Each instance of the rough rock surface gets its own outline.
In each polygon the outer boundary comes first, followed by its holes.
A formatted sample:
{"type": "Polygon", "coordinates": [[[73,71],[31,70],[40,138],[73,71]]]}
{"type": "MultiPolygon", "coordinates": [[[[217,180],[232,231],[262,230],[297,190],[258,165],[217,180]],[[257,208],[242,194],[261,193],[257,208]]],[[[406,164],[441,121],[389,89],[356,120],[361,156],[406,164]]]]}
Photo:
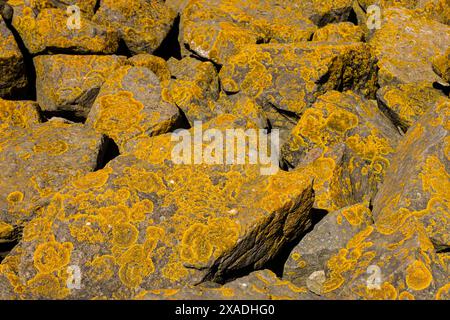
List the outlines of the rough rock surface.
{"type": "Polygon", "coordinates": [[[39,56],[34,58],[34,62],[37,77],[36,82],[37,100],[40,106],[43,111],[60,112],[69,112],[78,117],[86,118],[95,99],[101,87],[107,78],[120,66],[125,64],[125,57],[116,56],[74,55],[51,55],[49,56],[39,56]]]}
{"type": "Polygon", "coordinates": [[[341,22],[343,23],[329,24],[317,30],[314,34],[312,40],[315,41],[343,42],[356,42],[364,40],[364,32],[362,28],[349,22],[341,22]]]}

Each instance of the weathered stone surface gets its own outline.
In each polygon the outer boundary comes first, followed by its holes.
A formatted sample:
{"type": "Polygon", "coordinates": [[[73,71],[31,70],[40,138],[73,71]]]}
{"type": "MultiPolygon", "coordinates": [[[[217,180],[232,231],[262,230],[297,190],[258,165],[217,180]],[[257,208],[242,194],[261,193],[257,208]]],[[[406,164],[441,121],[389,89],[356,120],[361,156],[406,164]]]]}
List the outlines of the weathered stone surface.
{"type": "Polygon", "coordinates": [[[42,110],[47,111],[65,111],[73,113],[76,116],[86,118],[95,99],[102,85],[105,81],[117,68],[125,63],[126,58],[118,56],[72,55],[48,55],[35,57],[34,62],[37,77],[36,82],[37,100],[42,110]]]}
{"type": "Polygon", "coordinates": [[[364,40],[364,32],[361,27],[357,26],[350,22],[341,22],[343,23],[329,24],[317,30],[314,34],[312,40],[315,41],[343,42],[356,42],[364,40]]]}
{"type": "Polygon", "coordinates": [[[375,62],[365,44],[361,43],[339,44],[326,44],[314,42],[306,44],[293,44],[285,45],[277,44],[257,45],[247,46],[238,54],[232,57],[226,65],[220,71],[220,77],[223,89],[230,93],[243,92],[263,106],[272,106],[285,111],[300,114],[315,101],[318,96],[329,90],[339,89],[346,90],[351,89],[369,96],[374,96],[376,79],[375,62]]]}
{"type": "Polygon", "coordinates": [[[153,53],[160,45],[169,32],[173,24],[177,14],[161,0],[103,0],[93,19],[96,22],[107,27],[113,28],[119,31],[121,37],[125,42],[128,48],[133,54],[144,53],[153,53]]]}
{"type": "Polygon", "coordinates": [[[380,87],[391,84],[399,84],[425,81],[432,82],[440,78],[432,70],[431,60],[435,55],[444,53],[450,42],[450,27],[435,21],[427,19],[412,11],[402,8],[393,8],[383,11],[382,28],[376,31],[369,43],[374,49],[375,54],[379,61],[378,62],[379,69],[378,74],[380,87]]]}
{"type": "Polygon", "coordinates": [[[386,116],[390,118],[392,122],[404,132],[415,122],[429,109],[435,105],[439,99],[445,96],[442,92],[433,88],[432,84],[424,82],[426,83],[412,83],[397,85],[391,85],[383,87],[377,92],[377,98],[379,106],[386,116]]]}
{"type": "Polygon", "coordinates": [[[103,85],[92,107],[87,119],[86,124],[92,127],[98,132],[106,135],[113,139],[122,151],[126,142],[139,136],[157,135],[165,133],[177,128],[178,121],[180,120],[180,114],[178,108],[174,105],[162,100],[161,93],[161,85],[156,75],[149,69],[145,67],[122,66],[115,70],[103,85]]]}
{"type": "Polygon", "coordinates": [[[248,1],[244,0],[197,0],[190,1],[181,15],[180,36],[180,42],[201,57],[209,59],[219,64],[224,64],[233,55],[239,52],[241,48],[248,44],[271,42],[288,43],[308,40],[316,28],[312,22],[302,15],[302,11],[297,6],[293,6],[291,1],[265,0],[248,1]]]}
{"type": "Polygon", "coordinates": [[[432,61],[433,65],[433,69],[435,72],[437,74],[448,83],[450,83],[450,48],[448,48],[444,54],[433,57],[432,61]]]}
{"type": "Polygon", "coordinates": [[[67,25],[68,23],[68,16],[65,10],[45,5],[41,7],[35,6],[43,2],[37,2],[36,4],[26,5],[27,1],[23,0],[15,0],[11,2],[14,10],[14,15],[12,21],[12,25],[18,32],[26,47],[31,54],[37,54],[45,52],[70,53],[93,53],[112,54],[116,52],[118,48],[118,36],[116,31],[99,26],[81,15],[80,25],[80,29],[69,29],[67,25]]]}
{"type": "Polygon", "coordinates": [[[388,233],[401,221],[413,216],[424,225],[427,235],[438,250],[448,249],[450,245],[450,221],[449,174],[450,170],[449,153],[449,127],[450,103],[448,98],[444,98],[427,112],[414,126],[409,129],[407,134],[399,145],[383,184],[374,200],[373,214],[378,225],[388,233]]]}
{"type": "MultiPolygon", "coordinates": [[[[341,248],[345,246],[350,239],[368,226],[373,224],[372,215],[366,205],[360,203],[346,207],[328,214],[317,224],[315,225],[313,230],[306,235],[292,251],[284,267],[283,278],[290,281],[297,286],[305,286],[308,279],[314,272],[325,270],[327,261],[341,248]]],[[[316,294],[320,295],[321,293],[319,289],[316,294]]]]}
{"type": "Polygon", "coordinates": [[[185,287],[177,289],[173,289],[151,290],[147,292],[143,292],[135,299],[144,300],[220,300],[224,299],[229,300],[300,300],[306,300],[314,298],[304,287],[297,287],[288,281],[279,279],[274,273],[268,270],[262,270],[254,272],[247,276],[239,278],[220,287],[216,285],[209,287],[202,285],[185,287]]]}
{"type": "Polygon", "coordinates": [[[5,100],[0,98],[0,133],[5,130],[8,130],[12,128],[28,128],[35,124],[40,123],[39,106],[36,102],[30,101],[11,101],[5,100]]]}
{"type": "Polygon", "coordinates": [[[366,100],[351,92],[343,93],[332,91],[321,96],[312,107],[306,109],[293,131],[290,140],[282,146],[281,154],[283,162],[287,165],[301,171],[306,171],[315,177],[314,184],[316,195],[315,207],[331,211],[363,201],[370,201],[376,193],[378,185],[382,182],[400,136],[396,129],[378,108],[375,102],[366,100]]]}
{"type": "Polygon", "coordinates": [[[102,143],[102,136],[78,124],[70,124],[60,119],[54,118],[48,122],[31,126],[26,129],[15,127],[4,129],[0,138],[0,220],[13,225],[19,225],[33,217],[35,208],[41,200],[52,195],[65,185],[84,174],[95,169],[99,156],[102,143]]]}
{"type": "MultiPolygon", "coordinates": [[[[280,171],[273,175],[261,175],[262,165],[177,165],[170,158],[175,143],[171,141],[171,135],[161,135],[156,137],[141,139],[135,153],[118,156],[103,169],[83,176],[53,198],[50,204],[41,211],[39,217],[27,224],[17,254],[4,261],[0,273],[0,298],[8,298],[11,294],[23,298],[132,298],[142,290],[193,285],[201,281],[221,282],[246,270],[259,270],[275,259],[282,249],[297,239],[311,224],[309,216],[314,196],[309,178],[298,172],[292,173],[280,171]],[[78,265],[83,276],[81,290],[68,290],[65,284],[68,277],[67,266],[78,265]]],[[[241,121],[232,115],[222,115],[208,124],[205,128],[239,128],[241,121]]]]}
{"type": "Polygon", "coordinates": [[[132,65],[138,67],[145,67],[149,68],[152,72],[156,74],[160,82],[167,81],[171,79],[171,73],[168,66],[166,61],[159,57],[148,54],[138,54],[128,59],[127,62],[132,65]]]}
{"type": "Polygon", "coordinates": [[[0,91],[0,98],[9,97],[22,90],[27,86],[27,78],[26,78],[24,62],[22,54],[11,32],[7,27],[1,16],[0,19],[0,91]]]}

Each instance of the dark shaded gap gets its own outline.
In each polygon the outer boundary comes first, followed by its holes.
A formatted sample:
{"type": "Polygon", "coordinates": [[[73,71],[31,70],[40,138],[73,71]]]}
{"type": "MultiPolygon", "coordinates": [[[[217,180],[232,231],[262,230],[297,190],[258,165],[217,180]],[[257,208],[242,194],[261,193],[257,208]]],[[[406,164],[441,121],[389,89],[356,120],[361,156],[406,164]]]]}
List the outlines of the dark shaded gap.
{"type": "Polygon", "coordinates": [[[132,57],[133,55],[131,52],[123,39],[119,39],[119,44],[118,49],[116,53],[116,54],[121,56],[125,56],[128,58],[132,57]]]}
{"type": "Polygon", "coordinates": [[[441,82],[436,81],[434,82],[433,83],[433,88],[442,91],[447,97],[450,93],[450,85],[439,83],[441,82]]]}
{"type": "Polygon", "coordinates": [[[4,258],[14,249],[21,239],[22,237],[22,232],[23,228],[17,226],[9,236],[5,238],[0,238],[0,264],[4,258]]]}
{"type": "Polygon", "coordinates": [[[107,136],[103,136],[103,143],[100,150],[97,160],[97,164],[95,169],[93,170],[96,171],[103,169],[109,162],[115,158],[120,155],[119,149],[117,145],[114,141],[114,140],[107,136]]]}
{"type": "Polygon", "coordinates": [[[76,123],[84,123],[86,119],[87,118],[78,115],[73,111],[41,111],[41,115],[43,122],[49,121],[52,117],[56,117],[63,118],[76,123]]]}
{"type": "Polygon", "coordinates": [[[184,112],[181,108],[177,106],[177,107],[179,110],[180,116],[175,126],[175,130],[178,129],[190,129],[191,127],[189,120],[184,112]]]}
{"type": "Polygon", "coordinates": [[[358,18],[356,13],[354,9],[352,8],[349,14],[348,21],[349,22],[353,23],[354,25],[358,25],[358,18]]]}
{"type": "Polygon", "coordinates": [[[190,57],[191,57],[198,60],[202,62],[210,62],[215,66],[217,73],[219,73],[222,67],[222,65],[215,62],[207,58],[200,56],[194,51],[192,50],[188,44],[183,45],[185,46],[186,50],[190,52],[191,53],[190,57]]]}
{"type": "Polygon", "coordinates": [[[97,0],[93,9],[94,14],[98,11],[101,5],[101,0],[97,0]]]}
{"type": "Polygon", "coordinates": [[[182,59],[181,48],[179,41],[179,33],[180,19],[180,15],[178,15],[175,20],[169,32],[158,48],[153,52],[153,55],[158,56],[166,60],[173,57],[179,60],[182,59]]]}

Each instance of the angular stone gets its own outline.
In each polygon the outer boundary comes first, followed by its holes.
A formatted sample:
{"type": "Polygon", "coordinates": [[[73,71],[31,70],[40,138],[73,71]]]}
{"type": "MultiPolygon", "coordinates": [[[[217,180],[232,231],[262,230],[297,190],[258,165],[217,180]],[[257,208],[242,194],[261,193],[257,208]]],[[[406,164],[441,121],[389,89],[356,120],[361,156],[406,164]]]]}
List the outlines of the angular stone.
{"type": "Polygon", "coordinates": [[[139,136],[156,135],[165,133],[177,128],[178,123],[180,119],[180,114],[178,108],[174,105],[163,101],[161,95],[161,85],[156,75],[149,69],[145,67],[122,66],[115,70],[103,85],[92,107],[87,119],[86,124],[92,127],[98,132],[106,135],[115,141],[121,151],[126,142],[139,136]]]}
{"type": "MultiPolygon", "coordinates": [[[[104,169],[85,175],[55,196],[39,217],[25,226],[19,252],[3,262],[0,272],[0,298],[7,298],[14,291],[19,298],[64,298],[68,299],[105,298],[133,298],[143,290],[174,288],[210,281],[221,283],[244,272],[262,269],[277,259],[281,251],[296,240],[310,227],[310,211],[314,198],[310,179],[299,173],[278,172],[272,175],[261,175],[263,165],[196,165],[176,164],[170,159],[175,144],[170,134],[155,137],[142,139],[133,154],[122,155],[109,162],[104,169]],[[82,275],[82,288],[69,290],[66,286],[69,266],[79,267],[82,275]]],[[[241,120],[230,115],[222,115],[203,127],[220,129],[241,127],[241,120]]]]}
{"type": "Polygon", "coordinates": [[[342,42],[356,42],[364,40],[364,32],[362,28],[350,22],[343,22],[335,24],[329,24],[317,30],[314,34],[312,40],[315,41],[342,42]]]}
{"type": "Polygon", "coordinates": [[[375,54],[378,59],[379,70],[378,74],[380,86],[417,82],[432,82],[439,79],[432,69],[431,60],[436,54],[443,54],[447,48],[450,41],[450,27],[435,21],[427,19],[410,10],[399,8],[393,8],[383,11],[382,29],[377,30],[369,43],[374,49],[375,54]],[[396,38],[396,42],[391,40],[396,38]]]}
{"type": "Polygon", "coordinates": [[[415,122],[429,109],[436,104],[439,99],[446,96],[441,92],[433,88],[432,84],[424,82],[426,83],[410,83],[406,84],[385,86],[378,90],[377,94],[377,98],[379,106],[386,116],[390,118],[392,122],[404,132],[415,122]]]}
{"type": "Polygon", "coordinates": [[[46,55],[34,57],[34,63],[36,70],[36,82],[37,100],[43,111],[60,112],[69,112],[78,117],[86,118],[95,99],[102,85],[114,70],[125,63],[126,58],[118,56],[70,55],[46,55]]]}
{"type": "Polygon", "coordinates": [[[55,118],[45,123],[37,124],[25,129],[14,127],[3,130],[0,141],[0,221],[15,225],[20,225],[34,217],[39,206],[45,197],[50,197],[71,181],[96,168],[102,144],[102,136],[79,124],[68,123],[58,118],[55,118]]]}
{"type": "Polygon", "coordinates": [[[306,288],[302,287],[297,287],[288,281],[279,279],[274,273],[269,270],[254,271],[249,275],[230,282],[222,286],[215,286],[207,287],[206,285],[190,286],[177,289],[156,289],[140,293],[137,299],[142,300],[236,300],[275,300],[279,299],[288,300],[309,300],[317,298],[307,292],[306,288]]]}
{"type": "MultiPolygon", "coordinates": [[[[346,207],[328,214],[317,224],[315,225],[313,230],[308,233],[291,252],[284,266],[283,278],[290,281],[297,286],[305,286],[310,275],[317,271],[324,270],[327,262],[340,248],[344,247],[351,238],[368,226],[373,224],[372,215],[369,209],[363,204],[359,203],[351,206],[346,207]]],[[[316,294],[321,294],[320,289],[316,294]]]]}
{"type": "Polygon", "coordinates": [[[128,59],[127,62],[132,65],[138,67],[145,67],[149,68],[152,72],[156,74],[160,82],[167,81],[171,79],[171,73],[168,66],[166,61],[159,57],[148,54],[138,54],[128,59]]]}
{"type": "Polygon", "coordinates": [[[171,8],[165,5],[164,1],[158,0],[105,0],[101,2],[100,7],[94,16],[93,21],[110,28],[117,30],[130,51],[134,54],[143,53],[152,53],[158,48],[169,32],[177,15],[171,8]]]}
{"type": "Polygon", "coordinates": [[[233,55],[239,52],[241,48],[248,44],[271,42],[285,43],[303,41],[307,41],[316,29],[313,23],[305,17],[297,6],[292,5],[292,1],[264,0],[249,1],[243,0],[201,0],[190,2],[184,10],[181,16],[180,33],[180,42],[190,50],[202,57],[213,61],[218,64],[224,64],[233,55]]]}
{"type": "Polygon", "coordinates": [[[330,91],[320,97],[311,108],[306,109],[296,126],[292,131],[291,137],[281,150],[282,161],[289,167],[302,171],[309,172],[314,178],[314,188],[316,195],[315,208],[331,211],[363,201],[370,201],[376,193],[378,186],[382,182],[400,136],[397,130],[378,108],[375,102],[366,100],[351,92],[342,93],[334,91],[330,91]]]}
{"type": "Polygon", "coordinates": [[[433,67],[434,72],[437,74],[448,83],[450,83],[450,48],[448,48],[444,54],[436,56],[432,59],[433,67]]]}
{"type": "Polygon", "coordinates": [[[410,128],[398,147],[395,156],[392,160],[384,182],[373,202],[373,212],[375,220],[379,226],[384,228],[388,232],[400,222],[410,217],[415,217],[424,225],[427,235],[439,251],[448,249],[450,245],[450,220],[449,213],[450,209],[449,184],[450,165],[448,152],[449,148],[449,127],[450,103],[448,98],[442,98],[442,100],[430,109],[414,126],[410,128]]]}
{"type": "Polygon", "coordinates": [[[339,89],[360,92],[368,96],[374,96],[376,90],[375,86],[376,82],[375,61],[365,43],[329,44],[311,42],[304,44],[293,44],[285,45],[277,44],[257,45],[247,46],[238,54],[229,59],[228,63],[220,71],[220,77],[223,89],[229,93],[243,92],[257,101],[261,106],[273,106],[279,109],[300,115],[303,111],[315,101],[318,96],[329,90],[339,89]]]}
{"type": "Polygon", "coordinates": [[[80,29],[69,29],[68,24],[68,17],[66,10],[49,7],[38,8],[24,4],[28,1],[22,0],[12,3],[14,14],[12,21],[12,25],[16,29],[28,50],[31,54],[50,53],[91,53],[112,54],[116,52],[118,48],[118,36],[116,31],[102,27],[90,21],[81,14],[80,29]]]}
{"type": "Polygon", "coordinates": [[[22,54],[15,40],[13,35],[6,25],[2,18],[0,16],[0,94],[0,98],[10,97],[26,88],[27,84],[27,78],[25,72],[25,67],[22,54]]]}

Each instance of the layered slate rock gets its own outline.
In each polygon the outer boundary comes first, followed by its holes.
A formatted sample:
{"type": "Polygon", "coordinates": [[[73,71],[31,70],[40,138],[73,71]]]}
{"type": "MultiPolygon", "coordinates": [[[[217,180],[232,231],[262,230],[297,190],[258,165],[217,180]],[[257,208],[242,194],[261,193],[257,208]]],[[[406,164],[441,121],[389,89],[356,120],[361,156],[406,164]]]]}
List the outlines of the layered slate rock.
{"type": "Polygon", "coordinates": [[[45,123],[36,124],[28,129],[13,128],[3,131],[0,140],[0,158],[2,166],[0,171],[0,220],[13,225],[20,225],[33,217],[36,209],[45,198],[51,196],[70,181],[96,168],[102,144],[102,136],[78,124],[72,124],[56,118],[45,123]]]}
{"type": "Polygon", "coordinates": [[[126,58],[118,56],[74,55],[48,55],[40,56],[34,58],[34,63],[36,70],[36,82],[37,100],[43,111],[58,112],[69,112],[78,117],[86,118],[95,99],[101,87],[105,81],[117,68],[125,63],[126,58]]]}
{"type": "Polygon", "coordinates": [[[24,62],[22,54],[15,40],[13,35],[6,25],[2,18],[0,16],[0,72],[1,76],[0,81],[0,97],[10,97],[26,88],[27,84],[27,81],[24,62]]]}
{"type": "MultiPolygon", "coordinates": [[[[144,290],[159,288],[174,288],[206,281],[223,282],[249,270],[264,269],[267,264],[277,258],[281,250],[294,241],[310,226],[310,211],[314,197],[310,179],[299,173],[278,172],[272,175],[261,175],[262,165],[245,164],[241,165],[175,164],[171,157],[175,143],[170,134],[141,139],[135,153],[118,156],[103,169],[83,176],[53,198],[49,205],[41,211],[40,216],[27,225],[17,253],[2,265],[0,280],[0,297],[5,298],[11,294],[23,298],[130,298],[144,290]],[[78,266],[83,276],[81,288],[69,290],[66,285],[68,266],[78,266]]],[[[232,115],[223,115],[203,128],[241,128],[241,121],[232,115]]]]}
{"type": "Polygon", "coordinates": [[[228,1],[220,0],[198,0],[189,2],[181,14],[180,35],[180,42],[190,50],[194,52],[199,56],[213,61],[218,64],[225,64],[230,57],[238,52],[244,45],[268,42],[275,42],[284,43],[304,41],[308,40],[316,28],[314,24],[302,14],[302,12],[297,6],[293,6],[291,1],[281,1],[273,0],[267,1],[259,0],[255,1],[235,0],[228,1]]]}
{"type": "Polygon", "coordinates": [[[373,213],[377,224],[388,233],[401,221],[414,217],[423,224],[427,235],[438,251],[448,250],[450,242],[449,206],[450,202],[448,190],[449,186],[449,126],[450,103],[448,99],[444,98],[427,112],[408,132],[398,147],[385,180],[374,201],[373,213]]]}
{"type": "Polygon", "coordinates": [[[340,93],[335,91],[331,91],[321,96],[312,107],[306,109],[296,126],[292,131],[290,140],[282,146],[281,154],[283,162],[289,167],[302,171],[308,172],[315,177],[314,186],[316,193],[316,208],[333,211],[345,206],[372,199],[384,177],[391,160],[400,136],[397,130],[378,108],[375,102],[366,100],[351,92],[340,93]]]}
{"type": "Polygon", "coordinates": [[[433,82],[440,78],[432,70],[431,60],[435,55],[444,53],[447,48],[450,41],[450,27],[440,23],[423,17],[412,11],[402,8],[392,8],[383,11],[382,28],[376,31],[369,43],[374,49],[375,54],[378,59],[379,72],[378,73],[380,86],[392,84],[400,84],[426,81],[427,82],[433,82]],[[396,38],[396,42],[391,40],[396,38]]]}
{"type": "Polygon", "coordinates": [[[432,107],[444,96],[443,93],[433,88],[432,84],[424,82],[426,83],[412,83],[397,85],[391,85],[383,87],[377,92],[377,101],[382,111],[390,118],[392,122],[404,132],[406,132],[410,126],[420,118],[426,111],[432,107]]]}
{"type": "MultiPolygon", "coordinates": [[[[284,267],[283,278],[290,281],[297,286],[306,286],[309,277],[316,272],[325,271],[328,260],[347,244],[347,242],[357,234],[373,223],[371,212],[367,206],[361,203],[358,203],[327,214],[319,223],[315,225],[313,230],[307,234],[291,252],[287,261],[284,267]]],[[[323,293],[319,290],[315,293],[319,295],[323,293]]]]}
{"type": "Polygon", "coordinates": [[[212,119],[215,115],[213,104],[219,97],[220,88],[218,75],[214,65],[210,62],[202,62],[196,59],[189,57],[179,60],[172,58],[168,60],[168,67],[174,79],[165,84],[163,92],[164,99],[177,105],[184,113],[191,124],[195,121],[206,121],[212,119]]]}
{"type": "Polygon", "coordinates": [[[79,28],[71,29],[68,26],[68,16],[65,9],[56,8],[52,5],[41,2],[31,3],[24,0],[18,0],[11,3],[14,10],[12,24],[19,34],[26,47],[31,54],[37,54],[46,52],[69,53],[94,53],[110,54],[115,53],[118,48],[118,36],[116,31],[102,27],[92,22],[87,18],[81,15],[79,28]]]}
{"type": "Polygon", "coordinates": [[[343,23],[329,24],[317,30],[314,34],[312,40],[315,41],[344,42],[356,42],[364,40],[364,32],[362,28],[350,22],[341,22],[343,23]]]}
{"type": "Polygon", "coordinates": [[[106,135],[114,140],[121,150],[126,142],[139,136],[156,135],[165,133],[177,128],[180,117],[179,109],[174,105],[164,101],[161,96],[161,86],[158,78],[151,70],[145,67],[122,66],[114,71],[103,85],[92,107],[87,119],[86,124],[92,127],[98,132],[106,135]]]}
{"type": "Polygon", "coordinates": [[[376,76],[375,61],[366,45],[362,43],[335,44],[326,44],[314,42],[306,44],[290,44],[286,45],[274,44],[247,46],[238,54],[229,59],[228,63],[222,68],[219,74],[224,91],[230,93],[242,92],[256,100],[261,105],[273,106],[279,109],[293,113],[300,114],[316,100],[318,96],[329,90],[353,90],[372,97],[375,93],[376,76]]]}
{"type": "Polygon", "coordinates": [[[160,45],[171,29],[177,14],[161,0],[129,0],[106,0],[101,2],[100,7],[94,16],[93,21],[110,28],[117,30],[128,48],[133,54],[144,53],[153,53],[160,45]]]}
{"type": "Polygon", "coordinates": [[[204,285],[184,287],[177,289],[156,289],[141,293],[136,299],[141,300],[277,300],[281,299],[286,300],[308,300],[316,297],[308,293],[305,288],[296,286],[288,281],[279,279],[274,273],[269,270],[256,271],[247,276],[237,279],[219,287],[210,283],[210,287],[204,285]]]}

